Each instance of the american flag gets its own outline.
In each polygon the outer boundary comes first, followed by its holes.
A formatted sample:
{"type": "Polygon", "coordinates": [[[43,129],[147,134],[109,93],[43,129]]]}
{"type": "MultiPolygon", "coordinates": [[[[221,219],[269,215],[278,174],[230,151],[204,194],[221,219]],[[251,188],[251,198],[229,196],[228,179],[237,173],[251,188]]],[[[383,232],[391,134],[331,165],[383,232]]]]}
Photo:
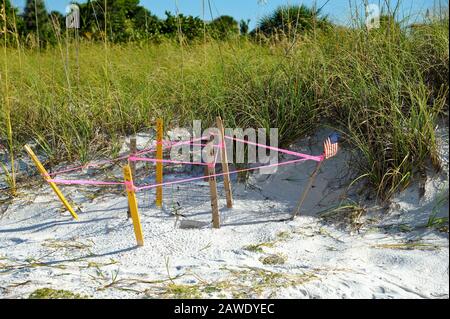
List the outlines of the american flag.
{"type": "Polygon", "coordinates": [[[338,151],[339,147],[338,142],[340,137],[338,133],[333,133],[325,140],[324,145],[324,155],[325,159],[328,159],[336,155],[338,151]]]}

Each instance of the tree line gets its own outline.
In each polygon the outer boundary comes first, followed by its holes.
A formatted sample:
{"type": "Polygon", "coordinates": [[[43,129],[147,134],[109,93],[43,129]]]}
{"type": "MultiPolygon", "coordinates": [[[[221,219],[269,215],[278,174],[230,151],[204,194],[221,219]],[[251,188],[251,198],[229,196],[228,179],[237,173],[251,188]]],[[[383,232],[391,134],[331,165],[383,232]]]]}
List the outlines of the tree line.
{"type": "MultiPolygon", "coordinates": [[[[85,3],[72,2],[78,6],[80,11],[80,28],[78,32],[79,36],[85,39],[95,41],[106,40],[117,43],[146,40],[160,40],[164,38],[175,38],[185,41],[208,38],[219,40],[226,40],[233,37],[242,36],[255,37],[259,35],[270,37],[281,34],[286,35],[298,32],[305,32],[313,28],[325,28],[332,26],[327,17],[314,10],[303,5],[299,6],[287,6],[279,7],[274,13],[263,18],[259,21],[255,29],[249,32],[249,20],[237,22],[233,17],[224,15],[216,18],[211,21],[205,21],[198,17],[187,15],[165,12],[165,18],[161,19],[139,4],[140,0],[89,0],[85,3]]],[[[2,38],[12,43],[18,40],[30,46],[44,46],[57,44],[58,38],[67,33],[66,27],[65,16],[57,11],[48,12],[43,0],[27,0],[23,12],[12,6],[9,0],[0,0],[1,13],[0,17],[2,38]]]]}

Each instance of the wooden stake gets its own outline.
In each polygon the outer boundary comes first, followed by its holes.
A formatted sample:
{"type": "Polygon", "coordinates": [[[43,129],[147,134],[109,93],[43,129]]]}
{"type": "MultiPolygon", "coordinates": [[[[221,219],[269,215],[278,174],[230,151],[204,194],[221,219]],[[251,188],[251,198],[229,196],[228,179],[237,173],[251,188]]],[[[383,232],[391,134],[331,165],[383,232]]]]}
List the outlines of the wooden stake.
{"type": "Polygon", "coordinates": [[[323,162],[323,160],[318,162],[315,169],[312,174],[306,187],[301,197],[291,218],[293,220],[300,212],[302,206],[317,175],[323,162]]]}
{"type": "Polygon", "coordinates": [[[216,123],[219,130],[220,136],[220,140],[222,148],[221,149],[221,154],[222,168],[224,175],[223,174],[224,180],[224,186],[226,194],[227,205],[228,209],[233,207],[233,201],[229,171],[228,161],[227,156],[227,152],[225,138],[225,133],[223,123],[221,117],[217,117],[216,119],[216,123]]]}
{"type": "MultiPolygon", "coordinates": [[[[162,160],[163,158],[163,120],[158,118],[157,123],[157,147],[156,156],[157,160],[162,160]]],[[[156,183],[158,184],[162,184],[163,182],[163,165],[162,161],[157,161],[156,166],[156,183]]],[[[163,195],[163,190],[162,186],[157,186],[156,189],[156,206],[158,207],[162,207],[163,195]]]]}
{"type": "MultiPolygon", "coordinates": [[[[70,213],[75,220],[78,220],[78,215],[77,215],[72,207],[66,199],[56,184],[52,182],[48,182],[53,190],[56,194],[62,203],[65,207],[70,213]]],[[[47,171],[37,157],[31,148],[27,145],[24,146],[24,147],[26,151],[29,155],[35,164],[41,174],[46,181],[50,180],[50,176],[47,171]]]]}
{"type": "Polygon", "coordinates": [[[220,228],[220,217],[218,207],[217,182],[216,184],[215,170],[214,159],[215,159],[214,148],[211,142],[210,148],[210,152],[208,158],[208,169],[210,192],[212,215],[213,228],[220,228]]]}
{"type": "Polygon", "coordinates": [[[134,231],[138,247],[144,245],[144,243],[141,224],[138,210],[138,206],[136,198],[131,170],[130,166],[129,164],[123,167],[124,176],[128,200],[128,204],[130,209],[131,216],[133,223],[134,231]]]}
{"type": "MultiPolygon", "coordinates": [[[[129,151],[130,156],[132,156],[136,154],[137,150],[137,146],[136,137],[134,136],[130,138],[130,143],[129,148],[130,146],[130,153],[129,151]]],[[[131,169],[131,173],[133,178],[134,179],[136,172],[136,163],[135,161],[131,161],[129,164],[131,169]]],[[[128,207],[127,214],[127,218],[131,218],[131,213],[129,205],[128,207]]]]}
{"type": "MultiPolygon", "coordinates": [[[[134,136],[130,138],[130,156],[137,156],[135,155],[137,152],[137,144],[136,137],[134,136]]],[[[131,161],[130,164],[131,172],[134,179],[136,172],[136,163],[135,161],[131,161]]]]}

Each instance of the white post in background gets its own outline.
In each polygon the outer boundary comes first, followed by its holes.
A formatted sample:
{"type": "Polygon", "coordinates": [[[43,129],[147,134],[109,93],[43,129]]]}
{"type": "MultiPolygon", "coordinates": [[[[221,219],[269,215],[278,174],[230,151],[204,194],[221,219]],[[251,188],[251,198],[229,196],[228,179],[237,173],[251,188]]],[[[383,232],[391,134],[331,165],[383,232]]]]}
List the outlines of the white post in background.
{"type": "Polygon", "coordinates": [[[80,78],[79,55],[79,40],[80,18],[80,10],[77,4],[71,4],[66,7],[66,29],[68,30],[73,29],[75,34],[76,55],[77,73],[77,82],[79,85],[80,78]]]}

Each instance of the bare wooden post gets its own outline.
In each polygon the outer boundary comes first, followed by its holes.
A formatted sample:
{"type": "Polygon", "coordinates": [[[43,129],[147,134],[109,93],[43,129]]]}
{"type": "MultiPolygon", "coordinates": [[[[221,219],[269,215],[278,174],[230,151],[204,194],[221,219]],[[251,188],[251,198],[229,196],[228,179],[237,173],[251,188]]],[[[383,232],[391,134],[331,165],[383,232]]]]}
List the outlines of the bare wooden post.
{"type": "Polygon", "coordinates": [[[312,174],[306,187],[304,190],[300,199],[293,214],[292,215],[291,219],[294,219],[300,212],[302,206],[304,202],[317,175],[323,162],[323,160],[318,162],[315,169],[312,174]]]}
{"type": "MultiPolygon", "coordinates": [[[[137,146],[136,137],[134,136],[130,138],[130,144],[129,146],[130,150],[129,154],[130,156],[134,156],[136,154],[137,150],[137,146]]],[[[129,163],[131,171],[131,174],[133,178],[134,179],[136,175],[136,162],[134,161],[129,162],[129,163]]],[[[127,218],[131,218],[131,215],[130,208],[128,205],[127,218]]]]}
{"type": "MultiPolygon", "coordinates": [[[[53,190],[56,194],[62,203],[65,207],[70,213],[75,220],[79,220],[77,215],[56,184],[52,182],[48,182],[53,190]]],[[[47,171],[37,157],[30,147],[27,145],[23,146],[35,164],[41,174],[46,181],[50,180],[50,176],[47,171]]]]}
{"type": "Polygon", "coordinates": [[[218,203],[217,186],[215,174],[215,167],[214,163],[215,155],[214,148],[211,141],[208,147],[210,148],[208,156],[208,173],[209,177],[208,177],[210,189],[211,206],[212,210],[212,216],[213,228],[220,228],[220,217],[218,207],[218,203]]]}
{"type": "MultiPolygon", "coordinates": [[[[162,184],[163,182],[163,165],[162,161],[163,157],[163,120],[158,118],[157,123],[157,149],[156,154],[157,160],[159,160],[156,164],[156,183],[158,184],[162,184]]],[[[163,189],[161,185],[156,187],[156,206],[161,208],[162,207],[163,195],[163,189]]]]}
{"type": "Polygon", "coordinates": [[[139,215],[138,210],[138,206],[134,189],[133,178],[132,178],[130,165],[125,165],[123,169],[124,176],[129,206],[132,219],[133,223],[133,226],[138,247],[139,246],[143,246],[144,243],[141,224],[139,215]]]}
{"type": "Polygon", "coordinates": [[[319,171],[321,166],[325,160],[330,158],[336,155],[339,149],[339,137],[340,137],[338,133],[334,132],[325,140],[323,145],[324,149],[321,160],[317,164],[315,169],[311,176],[307,185],[304,191],[291,218],[294,219],[300,212],[302,206],[319,171]]]}
{"type": "Polygon", "coordinates": [[[229,171],[228,161],[227,154],[225,139],[225,133],[223,123],[221,117],[216,117],[216,123],[219,130],[220,141],[221,151],[221,158],[224,181],[224,186],[226,195],[227,205],[228,209],[233,207],[233,201],[229,171]]]}
{"type": "MultiPolygon", "coordinates": [[[[137,145],[136,136],[134,136],[130,138],[130,156],[135,156],[135,155],[137,152],[137,145]]],[[[131,172],[134,179],[136,172],[136,163],[135,161],[131,161],[130,164],[131,172]]]]}

